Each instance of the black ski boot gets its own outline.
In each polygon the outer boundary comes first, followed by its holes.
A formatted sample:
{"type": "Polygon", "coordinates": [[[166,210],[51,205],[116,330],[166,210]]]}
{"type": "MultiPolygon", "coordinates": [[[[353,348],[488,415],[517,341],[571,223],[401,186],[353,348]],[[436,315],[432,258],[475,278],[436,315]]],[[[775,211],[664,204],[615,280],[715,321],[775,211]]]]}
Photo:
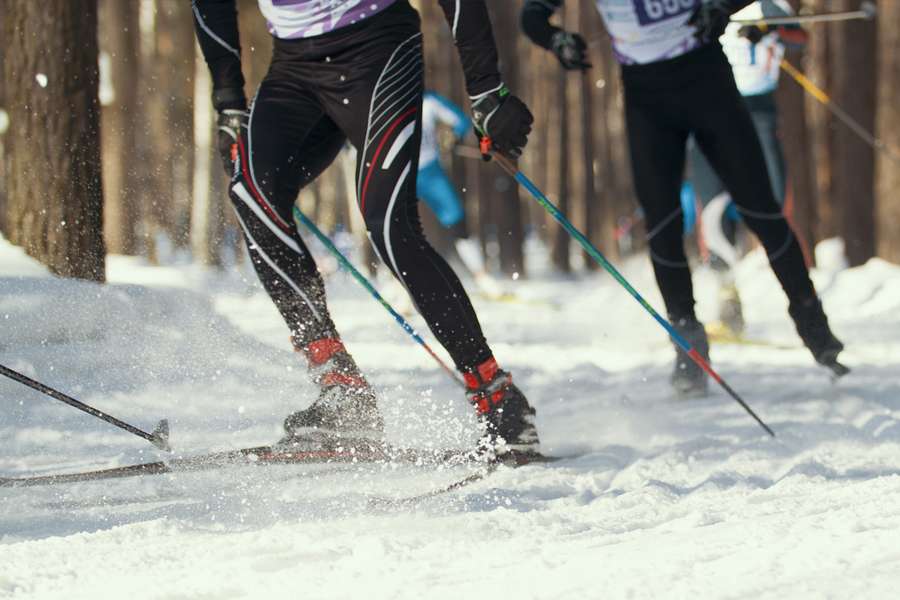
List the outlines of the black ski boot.
{"type": "Polygon", "coordinates": [[[285,436],[277,445],[313,449],[356,448],[360,450],[373,451],[383,445],[383,420],[377,407],[376,395],[338,339],[322,339],[298,349],[306,355],[312,380],[320,387],[319,396],[311,406],[287,416],[284,423],[285,436]]]}
{"type": "MultiPolygon", "coordinates": [[[[690,398],[706,396],[708,389],[708,377],[705,371],[691,359],[681,347],[673,342],[676,352],[676,358],[670,382],[680,398],[690,398]]],[[[675,328],[708,363],[709,361],[709,345],[707,335],[703,326],[696,319],[673,319],[673,324],[675,328]]]]}
{"type": "Polygon", "coordinates": [[[511,375],[499,368],[495,360],[491,358],[477,367],[475,372],[465,374],[468,401],[474,406],[484,426],[486,435],[479,444],[480,450],[498,455],[513,452],[523,454],[539,452],[539,441],[535,423],[535,411],[521,391],[513,384],[511,375]]]}
{"type": "Polygon", "coordinates": [[[788,312],[794,321],[799,335],[818,363],[828,368],[838,377],[845,375],[850,372],[849,368],[840,363],[837,359],[844,346],[834,335],[831,330],[820,300],[815,297],[803,301],[791,302],[788,312]]]}

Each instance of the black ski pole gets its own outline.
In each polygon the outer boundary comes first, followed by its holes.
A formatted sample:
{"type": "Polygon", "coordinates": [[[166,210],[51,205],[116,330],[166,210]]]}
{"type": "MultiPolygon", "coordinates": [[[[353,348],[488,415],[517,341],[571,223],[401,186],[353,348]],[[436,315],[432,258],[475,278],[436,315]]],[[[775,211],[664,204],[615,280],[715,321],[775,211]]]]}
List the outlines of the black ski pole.
{"type": "Polygon", "coordinates": [[[91,415],[148,441],[161,450],[170,451],[168,421],[164,419],[160,421],[151,434],[122,421],[100,410],[83,403],[65,394],[47,386],[5,366],[0,365],[0,374],[53,398],[91,415]]]}
{"type": "Polygon", "coordinates": [[[859,10],[842,12],[784,16],[780,17],[769,17],[741,19],[734,19],[730,22],[742,25],[760,25],[771,26],[797,24],[806,24],[828,22],[836,22],[861,19],[866,20],[874,19],[877,15],[877,7],[872,1],[862,2],[859,10]]]}

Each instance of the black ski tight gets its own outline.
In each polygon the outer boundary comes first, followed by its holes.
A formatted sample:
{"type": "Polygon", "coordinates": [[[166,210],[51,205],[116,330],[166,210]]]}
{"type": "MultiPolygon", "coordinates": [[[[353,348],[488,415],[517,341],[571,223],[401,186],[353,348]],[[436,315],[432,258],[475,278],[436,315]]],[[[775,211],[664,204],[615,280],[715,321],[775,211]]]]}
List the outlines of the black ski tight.
{"type": "Polygon", "coordinates": [[[725,185],[748,227],[760,240],[768,255],[771,266],[791,302],[802,301],[815,296],[800,246],[773,194],[762,149],[749,113],[735,85],[731,68],[718,44],[713,44],[674,59],[645,65],[622,66],[626,105],[626,120],[635,188],[645,214],[651,255],[656,278],[670,316],[674,319],[695,318],[692,282],[683,242],[683,219],[679,199],[684,172],[687,137],[691,134],[725,185]]]}
{"type": "Polygon", "coordinates": [[[443,344],[461,370],[470,370],[492,357],[469,299],[455,274],[424,238],[417,211],[416,178],[421,131],[420,118],[423,89],[423,59],[418,14],[404,1],[354,27],[310,39],[276,40],[272,63],[252,105],[249,130],[240,141],[240,164],[230,192],[259,277],[300,345],[337,334],[326,305],[324,284],[290,214],[299,190],[326,169],[348,139],[358,150],[357,183],[358,201],[371,241],[382,259],[406,288],[436,337],[443,344]]]}

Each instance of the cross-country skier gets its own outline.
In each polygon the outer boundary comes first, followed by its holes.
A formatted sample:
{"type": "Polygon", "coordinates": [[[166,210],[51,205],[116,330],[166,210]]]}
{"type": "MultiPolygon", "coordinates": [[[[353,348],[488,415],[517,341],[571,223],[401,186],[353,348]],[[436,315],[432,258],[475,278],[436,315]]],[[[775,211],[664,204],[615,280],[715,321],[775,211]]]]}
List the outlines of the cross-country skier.
{"type": "MultiPolygon", "coordinates": [[[[771,187],[762,150],[749,113],[736,86],[732,70],[718,40],[734,12],[750,4],[750,0],[597,0],[597,5],[612,40],[614,53],[620,63],[625,95],[625,113],[634,184],[645,215],[653,267],[670,319],[681,334],[708,359],[708,339],[696,317],[691,276],[684,248],[680,194],[688,135],[692,134],[729,191],[745,223],[757,235],[768,254],[770,263],[789,300],[789,312],[800,336],[817,361],[841,373],[837,358],[844,346],[833,335],[809,275],[798,240],[783,215],[771,187]]],[[[551,25],[548,20],[563,0],[527,0],[522,13],[523,30],[535,43],[553,52],[566,69],[587,69],[586,44],[580,36],[551,25]]],[[[687,395],[705,394],[708,377],[679,347],[671,380],[677,392],[687,395]]]]}
{"type": "MultiPolygon", "coordinates": [[[[742,24],[731,22],[719,40],[732,67],[737,87],[747,106],[760,141],[774,194],[779,204],[784,207],[787,188],[784,155],[778,133],[778,115],[775,94],[779,81],[780,67],[786,48],[803,48],[809,37],[799,25],[783,25],[769,29],[764,26],[742,24]]],[[[740,216],[723,184],[695,142],[691,139],[688,146],[689,171],[692,187],[703,209],[702,221],[702,235],[711,255],[711,263],[719,275],[719,325],[738,335],[744,328],[743,312],[732,270],[739,256],[736,246],[737,226],[740,216]]],[[[794,15],[791,6],[784,0],[759,0],[732,15],[735,20],[753,20],[794,15]]],[[[689,203],[686,210],[694,211],[694,203],[689,203]]]]}
{"type": "MultiPolygon", "coordinates": [[[[311,376],[321,391],[316,402],[286,418],[287,440],[301,439],[313,429],[321,437],[381,439],[382,423],[373,391],[344,346],[327,310],[323,280],[290,215],[299,190],[329,166],[347,138],[358,150],[357,183],[358,204],[376,251],[410,294],[435,336],[449,352],[465,379],[468,398],[483,421],[491,444],[501,438],[510,446],[537,447],[533,408],[496,362],[468,298],[457,277],[423,237],[417,211],[415,176],[419,160],[423,87],[422,38],[419,15],[406,0],[258,0],[275,41],[270,68],[248,110],[245,98],[235,0],[192,0],[196,33],[213,78],[213,103],[219,114],[219,145],[231,179],[230,194],[258,276],[289,327],[294,347],[306,356],[311,376]]],[[[438,0],[450,24],[462,63],[477,125],[489,131],[499,151],[511,157],[519,157],[534,119],[525,104],[506,90],[497,67],[498,57],[484,0],[438,0]]]]}
{"type": "Polygon", "coordinates": [[[468,236],[464,223],[465,215],[462,202],[457,191],[440,163],[439,125],[449,126],[458,142],[472,131],[472,122],[456,104],[436,93],[428,91],[424,96],[422,110],[422,138],[417,179],[417,196],[431,208],[441,225],[452,233],[454,240],[454,249],[482,292],[490,296],[501,296],[499,284],[487,273],[479,244],[468,236]]]}

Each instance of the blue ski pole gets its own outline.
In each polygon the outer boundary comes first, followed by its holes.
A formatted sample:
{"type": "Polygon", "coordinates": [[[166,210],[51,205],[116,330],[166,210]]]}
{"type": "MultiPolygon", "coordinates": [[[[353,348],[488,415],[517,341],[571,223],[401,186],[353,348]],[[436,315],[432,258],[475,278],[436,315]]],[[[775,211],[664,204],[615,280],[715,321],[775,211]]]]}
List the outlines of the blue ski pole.
{"type": "Polygon", "coordinates": [[[393,316],[396,321],[439,365],[458,385],[465,387],[465,385],[457,375],[433,350],[414,329],[405,318],[396,311],[380,294],[364,275],[353,266],[350,262],[324,233],[294,205],[293,211],[294,217],[310,231],[335,257],[344,268],[393,316]]]}
{"type": "MultiPolygon", "coordinates": [[[[775,436],[773,431],[726,382],[685,338],[642,297],[637,291],[602,254],[531,181],[507,159],[496,152],[492,152],[493,157],[503,169],[516,179],[584,249],[601,266],[621,284],[668,333],[674,342],[686,352],[689,357],[711,377],[771,436],[775,436]]],[[[491,148],[487,139],[483,137],[482,150],[491,148]]]]}

